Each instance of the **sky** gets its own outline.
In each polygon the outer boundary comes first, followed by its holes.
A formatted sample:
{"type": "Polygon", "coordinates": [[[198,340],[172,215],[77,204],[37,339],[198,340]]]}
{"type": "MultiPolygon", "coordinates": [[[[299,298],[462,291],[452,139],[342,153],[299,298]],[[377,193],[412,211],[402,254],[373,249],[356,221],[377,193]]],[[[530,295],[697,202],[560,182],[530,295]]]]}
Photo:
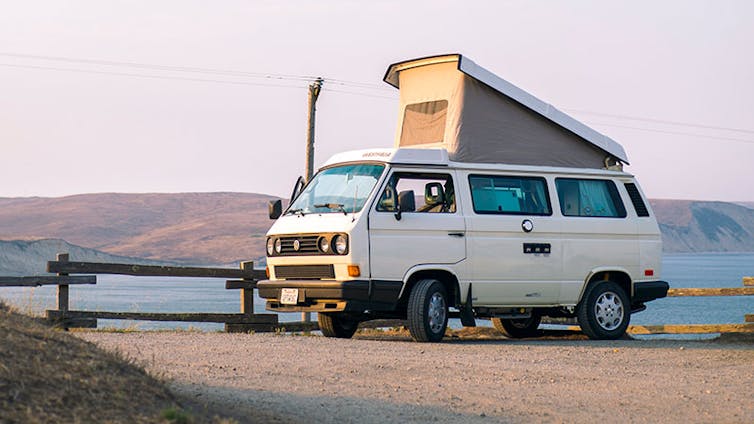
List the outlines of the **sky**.
{"type": "Polygon", "coordinates": [[[435,54],[462,53],[480,65],[621,143],[630,158],[626,170],[636,175],[648,197],[754,202],[754,2],[746,1],[392,1],[221,1],[22,1],[0,0],[0,197],[55,196],[97,192],[178,192],[239,191],[288,196],[296,177],[304,172],[308,84],[318,75],[326,79],[317,104],[315,166],[339,151],[393,146],[398,114],[397,91],[381,81],[389,63],[435,54]]]}

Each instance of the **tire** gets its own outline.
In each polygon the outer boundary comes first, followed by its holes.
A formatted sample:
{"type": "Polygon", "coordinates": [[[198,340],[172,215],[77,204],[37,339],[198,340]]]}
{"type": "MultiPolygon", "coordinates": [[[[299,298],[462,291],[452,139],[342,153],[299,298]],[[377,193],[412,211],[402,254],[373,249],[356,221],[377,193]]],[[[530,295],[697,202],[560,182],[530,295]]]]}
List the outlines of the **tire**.
{"type": "Polygon", "coordinates": [[[440,281],[433,279],[425,279],[417,282],[410,293],[407,310],[407,321],[410,334],[415,341],[422,342],[438,342],[444,337],[448,320],[448,307],[447,294],[444,287],[440,281]]]}
{"type": "Polygon", "coordinates": [[[531,318],[513,319],[493,318],[491,319],[493,326],[505,336],[509,338],[530,338],[542,336],[542,331],[538,329],[542,317],[537,312],[532,312],[531,318]]]}
{"type": "Polygon", "coordinates": [[[577,308],[577,315],[579,324],[582,330],[590,339],[601,340],[613,340],[623,337],[630,321],[630,301],[627,294],[618,284],[608,281],[601,281],[588,287],[581,302],[577,308]]]}
{"type": "Polygon", "coordinates": [[[356,320],[348,318],[338,313],[318,313],[318,324],[321,331],[325,337],[346,338],[351,338],[357,330],[359,322],[356,320]]]}

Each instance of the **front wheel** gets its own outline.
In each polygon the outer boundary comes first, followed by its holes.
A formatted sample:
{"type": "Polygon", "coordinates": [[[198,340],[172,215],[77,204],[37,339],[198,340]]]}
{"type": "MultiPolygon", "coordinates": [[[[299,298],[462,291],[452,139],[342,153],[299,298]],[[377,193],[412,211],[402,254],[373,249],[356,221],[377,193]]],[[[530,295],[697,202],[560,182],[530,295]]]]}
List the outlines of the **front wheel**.
{"type": "Polygon", "coordinates": [[[591,339],[603,339],[614,340],[623,336],[630,322],[630,302],[627,294],[618,284],[608,281],[602,281],[588,287],[580,304],[577,309],[578,322],[583,332],[591,339]]]}
{"type": "Polygon", "coordinates": [[[337,313],[318,313],[318,324],[322,334],[326,337],[347,338],[351,338],[357,330],[359,322],[353,319],[345,317],[343,314],[337,313]]]}
{"type": "Polygon", "coordinates": [[[494,327],[505,336],[509,338],[527,338],[538,337],[542,335],[542,331],[538,328],[541,321],[541,317],[537,312],[532,312],[532,315],[528,318],[515,319],[493,318],[491,320],[494,327]]]}
{"type": "Polygon", "coordinates": [[[410,334],[415,341],[424,342],[438,342],[443,338],[447,327],[448,316],[447,295],[444,287],[440,281],[433,279],[425,279],[417,282],[410,294],[408,302],[407,315],[407,321],[410,334]]]}

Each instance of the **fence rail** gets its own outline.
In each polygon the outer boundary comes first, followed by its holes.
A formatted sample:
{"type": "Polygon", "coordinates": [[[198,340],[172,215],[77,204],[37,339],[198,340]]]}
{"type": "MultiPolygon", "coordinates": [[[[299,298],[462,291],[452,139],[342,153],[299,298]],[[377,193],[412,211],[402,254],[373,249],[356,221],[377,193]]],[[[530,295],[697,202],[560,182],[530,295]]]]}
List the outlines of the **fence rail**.
{"type": "MultiPolygon", "coordinates": [[[[240,269],[224,268],[162,266],[114,263],[78,262],[70,261],[67,253],[57,254],[57,260],[48,262],[47,271],[58,274],[54,276],[0,277],[0,287],[18,286],[27,287],[57,285],[57,310],[46,310],[46,317],[64,328],[81,327],[96,328],[98,319],[135,320],[185,322],[211,322],[224,323],[227,332],[272,331],[282,329],[289,331],[318,330],[317,322],[293,322],[279,323],[277,314],[259,314],[254,312],[253,293],[257,281],[266,277],[265,270],[253,269],[253,262],[242,262],[240,269]],[[96,284],[97,275],[74,275],[69,274],[112,274],[145,277],[226,278],[225,290],[240,290],[240,313],[161,313],[139,312],[83,311],[69,310],[69,285],[96,284]]],[[[746,314],[743,324],[633,325],[627,331],[632,334],[688,334],[711,333],[754,333],[754,314],[746,314]]],[[[676,288],[668,290],[668,297],[731,296],[754,296],[754,277],[742,277],[743,287],[715,288],[676,288]]],[[[369,328],[403,325],[403,320],[376,320],[360,324],[369,328]]],[[[579,327],[568,327],[575,331],[579,327]]]]}
{"type": "Polygon", "coordinates": [[[67,285],[84,284],[96,284],[96,276],[90,276],[87,275],[83,276],[35,276],[13,277],[0,276],[0,287],[22,286],[30,286],[32,287],[46,285],[58,285],[63,284],[67,285]]]}
{"type": "Polygon", "coordinates": [[[667,295],[669,297],[686,297],[709,296],[749,296],[754,295],[754,287],[743,287],[739,288],[683,288],[669,289],[667,295]]]}
{"type": "Polygon", "coordinates": [[[179,267],[109,263],[81,262],[58,261],[47,262],[47,271],[52,273],[85,274],[113,274],[135,276],[170,277],[211,278],[232,278],[256,280],[265,278],[265,271],[246,268],[237,269],[225,268],[179,267]]]}
{"type": "Polygon", "coordinates": [[[754,324],[683,324],[681,325],[637,325],[629,326],[627,333],[638,335],[663,334],[693,334],[716,333],[754,333],[754,324]]]}

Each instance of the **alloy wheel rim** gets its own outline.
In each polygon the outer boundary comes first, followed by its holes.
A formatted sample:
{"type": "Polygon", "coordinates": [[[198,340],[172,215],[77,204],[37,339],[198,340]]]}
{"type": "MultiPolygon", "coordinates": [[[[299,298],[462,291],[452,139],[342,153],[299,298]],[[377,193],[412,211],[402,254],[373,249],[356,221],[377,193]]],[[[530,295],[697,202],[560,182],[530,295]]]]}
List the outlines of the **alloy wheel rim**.
{"type": "Polygon", "coordinates": [[[439,293],[434,293],[431,297],[429,302],[427,314],[428,316],[430,330],[434,333],[438,333],[443,330],[443,328],[445,321],[447,310],[444,297],[439,293]]]}
{"type": "Polygon", "coordinates": [[[594,310],[597,323],[604,329],[608,331],[614,330],[621,325],[624,319],[624,306],[622,301],[616,293],[608,291],[600,295],[595,303],[594,310]]]}

